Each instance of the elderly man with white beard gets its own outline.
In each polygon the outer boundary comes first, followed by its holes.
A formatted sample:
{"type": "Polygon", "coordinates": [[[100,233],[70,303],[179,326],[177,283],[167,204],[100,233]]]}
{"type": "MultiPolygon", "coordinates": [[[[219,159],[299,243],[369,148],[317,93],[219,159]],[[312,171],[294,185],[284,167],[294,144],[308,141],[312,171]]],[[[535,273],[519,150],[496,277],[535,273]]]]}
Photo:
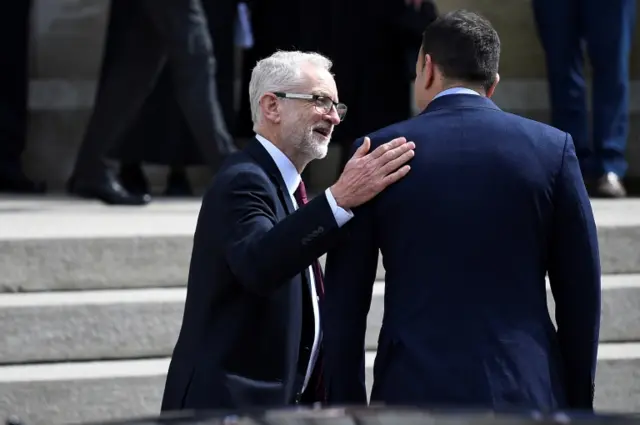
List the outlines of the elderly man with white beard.
{"type": "Polygon", "coordinates": [[[407,174],[415,145],[402,138],[395,139],[370,152],[368,139],[348,163],[336,183],[309,202],[300,175],[307,164],[326,155],[332,132],[345,116],[348,107],[340,102],[329,59],[315,53],[279,52],[258,62],[252,73],[249,92],[256,137],[243,151],[229,158],[204,196],[195,233],[182,327],[169,368],[161,410],[270,407],[321,402],[326,398],[322,382],[322,336],[318,305],[323,295],[323,276],[317,259],[338,242],[343,225],[353,217],[351,209],[371,199],[381,191],[407,174]]]}

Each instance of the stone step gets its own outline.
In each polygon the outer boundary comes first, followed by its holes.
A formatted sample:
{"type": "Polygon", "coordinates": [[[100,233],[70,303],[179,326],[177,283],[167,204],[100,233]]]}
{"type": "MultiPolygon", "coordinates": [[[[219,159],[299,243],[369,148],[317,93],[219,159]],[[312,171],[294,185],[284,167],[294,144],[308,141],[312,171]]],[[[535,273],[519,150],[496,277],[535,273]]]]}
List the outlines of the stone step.
{"type": "Polygon", "coordinates": [[[137,358],[170,356],[180,328],[186,292],[185,288],[158,288],[105,291],[89,291],[46,293],[0,294],[0,364],[137,358]]]}
{"type": "Polygon", "coordinates": [[[158,359],[54,364],[0,367],[0,420],[11,415],[16,415],[27,425],[53,425],[129,418],[159,414],[159,410],[169,359],[158,359]]]}
{"type": "Polygon", "coordinates": [[[71,199],[11,199],[0,200],[0,268],[3,272],[0,278],[0,292],[15,292],[177,286],[185,286],[192,244],[192,238],[200,205],[200,200],[186,201],[158,202],[143,208],[107,207],[97,202],[88,202],[71,199]]]}
{"type": "MultiPolygon", "coordinates": [[[[170,356],[177,337],[182,318],[186,290],[182,288],[155,288],[145,289],[43,293],[0,294],[0,364],[64,361],[140,358],[170,356]]],[[[603,304],[601,342],[640,341],[640,275],[609,275],[603,279],[603,304]]],[[[368,348],[375,349],[382,320],[384,284],[380,282],[375,285],[366,341],[368,348]]]]}
{"type": "MultiPolygon", "coordinates": [[[[15,414],[30,425],[43,425],[126,418],[158,414],[169,358],[152,359],[49,364],[0,367],[0,418],[15,414]]],[[[596,390],[596,408],[601,411],[640,412],[640,380],[637,375],[640,365],[640,344],[601,344],[596,390]]],[[[366,356],[367,383],[370,388],[372,378],[372,368],[376,353],[368,352],[366,356]]]]}
{"type": "MultiPolygon", "coordinates": [[[[113,207],[107,208],[98,203],[64,199],[48,200],[0,200],[0,268],[3,272],[0,278],[0,292],[16,292],[182,286],[186,283],[194,229],[201,201],[161,201],[144,208],[113,207]]],[[[640,251],[632,247],[640,245],[640,200],[630,199],[621,201],[593,200],[593,206],[598,224],[602,269],[604,274],[640,273],[640,251]]],[[[384,269],[381,258],[377,278],[384,279],[384,269]]]]}

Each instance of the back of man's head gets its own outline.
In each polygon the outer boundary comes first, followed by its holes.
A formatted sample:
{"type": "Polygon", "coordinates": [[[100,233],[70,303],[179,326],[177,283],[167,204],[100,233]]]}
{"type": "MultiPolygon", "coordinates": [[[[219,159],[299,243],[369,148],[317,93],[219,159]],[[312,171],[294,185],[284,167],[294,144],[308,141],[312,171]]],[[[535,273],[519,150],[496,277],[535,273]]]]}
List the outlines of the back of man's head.
{"type": "Polygon", "coordinates": [[[475,13],[464,10],[459,10],[442,15],[424,30],[421,49],[423,58],[427,53],[438,68],[446,80],[468,83],[481,86],[488,91],[495,81],[499,66],[500,52],[500,40],[497,33],[488,20],[475,13]]]}

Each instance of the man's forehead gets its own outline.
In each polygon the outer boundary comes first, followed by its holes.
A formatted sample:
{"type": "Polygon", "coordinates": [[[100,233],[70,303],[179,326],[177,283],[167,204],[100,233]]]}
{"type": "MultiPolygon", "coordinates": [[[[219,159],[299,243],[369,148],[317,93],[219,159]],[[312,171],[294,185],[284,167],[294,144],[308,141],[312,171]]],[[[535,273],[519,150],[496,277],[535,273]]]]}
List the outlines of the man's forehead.
{"type": "Polygon", "coordinates": [[[331,99],[336,99],[338,95],[335,81],[332,74],[325,69],[317,67],[312,68],[308,68],[304,70],[305,76],[305,84],[306,88],[312,94],[330,97],[331,99]]]}
{"type": "Polygon", "coordinates": [[[321,96],[332,98],[337,98],[337,92],[334,90],[328,90],[317,86],[311,90],[311,94],[321,96]]]}

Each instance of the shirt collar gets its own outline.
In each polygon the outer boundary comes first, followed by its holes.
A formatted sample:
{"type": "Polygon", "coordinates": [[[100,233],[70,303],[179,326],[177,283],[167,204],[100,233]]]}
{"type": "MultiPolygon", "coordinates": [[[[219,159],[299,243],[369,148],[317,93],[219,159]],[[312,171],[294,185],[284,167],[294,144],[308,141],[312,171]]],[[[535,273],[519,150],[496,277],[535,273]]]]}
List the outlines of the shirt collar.
{"type": "Polygon", "coordinates": [[[477,92],[473,90],[462,87],[455,87],[444,90],[436,95],[434,98],[435,99],[442,96],[457,94],[468,94],[480,96],[481,95],[477,92]]]}
{"type": "Polygon", "coordinates": [[[285,183],[290,194],[293,195],[297,189],[301,181],[301,177],[296,168],[288,157],[278,148],[271,142],[259,134],[256,134],[256,138],[267,151],[275,163],[285,183]]]}

